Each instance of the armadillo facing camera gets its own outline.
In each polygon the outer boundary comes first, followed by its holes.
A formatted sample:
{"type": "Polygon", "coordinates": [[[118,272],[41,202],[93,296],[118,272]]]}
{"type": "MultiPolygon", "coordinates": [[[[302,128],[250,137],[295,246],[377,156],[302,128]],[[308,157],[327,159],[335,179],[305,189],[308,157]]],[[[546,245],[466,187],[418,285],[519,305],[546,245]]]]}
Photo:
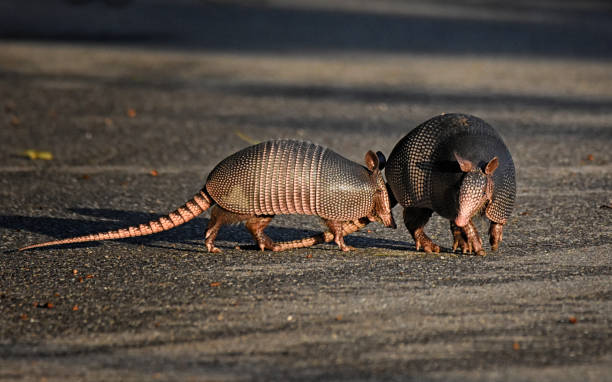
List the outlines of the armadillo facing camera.
{"type": "Polygon", "coordinates": [[[460,247],[464,253],[473,251],[484,256],[481,240],[472,221],[473,217],[480,213],[484,214],[491,222],[489,230],[491,248],[496,251],[502,240],[503,225],[507,222],[514,205],[516,189],[514,164],[510,153],[498,133],[484,121],[476,117],[463,114],[444,114],[433,118],[421,124],[401,139],[392,151],[386,165],[385,174],[393,195],[404,208],[404,222],[415,241],[417,249],[422,248],[427,252],[439,252],[440,248],[424,233],[424,227],[434,211],[449,220],[454,239],[453,250],[460,247]]]}
{"type": "Polygon", "coordinates": [[[363,217],[369,221],[379,220],[389,227],[396,227],[390,209],[388,193],[380,171],[384,163],[384,155],[369,151],[365,158],[367,168],[345,158],[329,149],[312,143],[292,140],[273,140],[245,148],[220,162],[209,175],[203,189],[181,207],[164,217],[140,225],[112,231],[30,245],[19,250],[55,245],[142,236],[171,229],[192,219],[214,204],[206,234],[205,243],[209,252],[219,252],[213,243],[222,225],[243,221],[261,249],[280,250],[300,247],[289,243],[278,247],[263,231],[275,214],[300,214],[320,216],[332,233],[335,241],[342,250],[352,249],[344,243],[342,226],[363,217]]]}

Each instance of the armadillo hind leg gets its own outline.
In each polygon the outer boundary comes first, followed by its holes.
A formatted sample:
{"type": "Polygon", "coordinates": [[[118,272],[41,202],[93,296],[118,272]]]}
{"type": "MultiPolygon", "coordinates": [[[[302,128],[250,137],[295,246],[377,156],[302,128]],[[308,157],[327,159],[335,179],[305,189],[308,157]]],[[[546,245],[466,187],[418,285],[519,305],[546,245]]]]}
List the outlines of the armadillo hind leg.
{"type": "Polygon", "coordinates": [[[266,249],[273,250],[275,249],[273,241],[267,236],[264,232],[265,227],[269,224],[273,217],[274,216],[255,216],[248,219],[246,223],[246,227],[253,237],[262,251],[266,249]]]}
{"type": "MultiPolygon", "coordinates": [[[[274,243],[274,251],[281,251],[290,249],[305,248],[321,243],[327,243],[334,240],[334,234],[330,231],[325,231],[325,232],[312,236],[292,241],[284,242],[278,242],[274,243]]],[[[346,236],[357,231],[371,222],[367,217],[363,217],[357,220],[342,222],[342,236],[346,236]]]]}
{"type": "Polygon", "coordinates": [[[349,251],[354,249],[354,248],[345,244],[343,237],[343,222],[341,221],[332,220],[324,219],[324,222],[327,226],[333,235],[335,243],[337,244],[342,251],[349,251]]]}
{"type": "Polygon", "coordinates": [[[403,218],[406,227],[414,239],[417,252],[421,247],[427,253],[440,253],[440,247],[433,242],[424,232],[424,228],[431,216],[433,212],[431,209],[423,208],[416,208],[406,207],[403,212],[403,218]]]}
{"type": "Polygon", "coordinates": [[[459,247],[463,254],[475,252],[478,255],[484,256],[486,253],[482,247],[482,241],[473,222],[470,220],[468,224],[463,227],[459,227],[451,221],[450,223],[451,231],[453,235],[453,252],[459,247]]]}
{"type": "Polygon", "coordinates": [[[211,216],[205,236],[205,244],[209,252],[216,253],[220,252],[221,250],[214,246],[214,242],[221,227],[226,224],[236,223],[247,220],[254,216],[250,215],[243,215],[234,213],[226,210],[216,205],[211,209],[211,216]]]}
{"type": "Polygon", "coordinates": [[[494,222],[491,222],[489,230],[489,239],[491,246],[492,251],[496,251],[502,241],[503,233],[503,224],[494,222]]]}

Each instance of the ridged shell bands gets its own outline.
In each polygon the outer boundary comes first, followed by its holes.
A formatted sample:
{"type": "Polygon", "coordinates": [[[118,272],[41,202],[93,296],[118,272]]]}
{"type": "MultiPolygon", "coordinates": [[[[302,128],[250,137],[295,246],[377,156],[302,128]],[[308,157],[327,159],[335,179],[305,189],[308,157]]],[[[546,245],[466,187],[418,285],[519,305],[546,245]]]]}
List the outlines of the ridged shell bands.
{"type": "Polygon", "coordinates": [[[248,147],[230,156],[219,163],[208,176],[205,189],[219,206],[234,213],[249,215],[302,214],[314,215],[333,220],[353,220],[367,215],[373,210],[373,198],[376,188],[368,169],[324,147],[308,142],[292,140],[272,140],[248,147]]]}
{"type": "Polygon", "coordinates": [[[386,165],[385,174],[395,197],[402,206],[409,207],[430,208],[446,218],[453,218],[457,211],[456,201],[449,199],[449,191],[462,175],[455,160],[453,152],[455,151],[463,157],[479,165],[486,163],[497,155],[500,165],[493,175],[494,187],[493,198],[486,211],[487,217],[495,222],[505,223],[513,208],[516,193],[515,170],[511,155],[498,133],[489,125],[477,117],[461,114],[445,114],[433,118],[418,126],[400,140],[391,153],[386,165]]]}

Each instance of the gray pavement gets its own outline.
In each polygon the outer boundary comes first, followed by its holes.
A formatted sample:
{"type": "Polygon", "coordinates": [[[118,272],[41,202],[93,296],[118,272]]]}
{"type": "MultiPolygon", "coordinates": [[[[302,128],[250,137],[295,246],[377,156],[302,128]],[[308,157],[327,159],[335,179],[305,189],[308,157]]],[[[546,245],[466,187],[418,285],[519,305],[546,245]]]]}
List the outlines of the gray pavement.
{"type": "MultiPolygon", "coordinates": [[[[0,380],[414,380],[441,381],[612,381],[612,10],[605,1],[526,2],[368,1],[134,1],[123,7],[110,7],[99,1],[72,7],[66,1],[0,1],[0,380]],[[64,246],[19,253],[14,250],[27,244],[134,225],[169,212],[199,190],[211,168],[225,156],[256,141],[292,136],[321,143],[360,163],[369,148],[389,153],[397,141],[417,124],[441,112],[466,112],[487,120],[500,131],[516,160],[519,197],[500,250],[483,258],[450,253],[448,223],[435,216],[426,229],[446,251],[436,256],[417,252],[396,208],[397,231],[373,224],[345,240],[357,250],[344,254],[331,244],[283,253],[258,252],[243,226],[224,227],[218,239],[222,254],[207,254],[202,239],[208,215],[165,233],[136,239],[64,246]],[[50,152],[52,160],[28,160],[23,151],[50,152]]],[[[276,240],[290,240],[320,231],[323,226],[313,217],[279,216],[266,231],[276,240]]]]}

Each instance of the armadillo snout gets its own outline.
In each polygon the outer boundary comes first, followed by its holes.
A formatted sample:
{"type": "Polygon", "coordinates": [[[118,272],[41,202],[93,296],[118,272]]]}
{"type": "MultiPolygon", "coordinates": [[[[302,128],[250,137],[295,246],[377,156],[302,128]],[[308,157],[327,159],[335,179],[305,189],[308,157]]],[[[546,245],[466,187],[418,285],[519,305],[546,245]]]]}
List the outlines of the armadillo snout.
{"type": "Polygon", "coordinates": [[[459,227],[463,227],[469,223],[470,219],[480,211],[487,200],[487,184],[488,180],[486,175],[480,171],[478,170],[466,173],[460,185],[457,216],[454,222],[459,227]]]}

